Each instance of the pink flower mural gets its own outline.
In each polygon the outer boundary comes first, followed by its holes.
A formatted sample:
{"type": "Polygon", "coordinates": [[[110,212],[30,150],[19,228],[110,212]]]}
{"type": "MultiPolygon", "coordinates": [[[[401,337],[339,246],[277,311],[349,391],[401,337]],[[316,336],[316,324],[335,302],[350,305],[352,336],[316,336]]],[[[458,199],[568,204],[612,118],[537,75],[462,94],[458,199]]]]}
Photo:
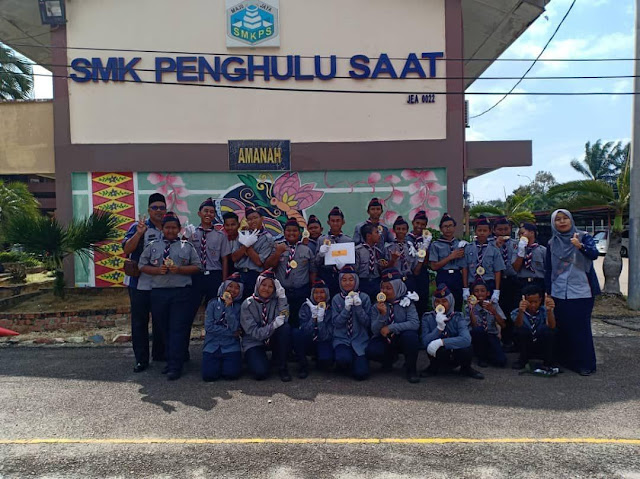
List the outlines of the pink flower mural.
{"type": "Polygon", "coordinates": [[[306,226],[306,221],[302,215],[302,211],[316,204],[325,194],[321,191],[315,190],[316,183],[310,183],[302,185],[298,173],[285,173],[276,179],[272,186],[270,204],[278,208],[289,218],[294,218],[302,228],[306,226]]]}
{"type": "Polygon", "coordinates": [[[443,207],[439,198],[435,193],[442,191],[446,188],[439,183],[437,177],[433,171],[426,170],[420,171],[409,169],[404,169],[401,174],[404,179],[413,182],[409,185],[410,203],[412,207],[410,214],[411,219],[419,210],[424,210],[429,220],[429,226],[434,227],[436,226],[431,222],[439,217],[441,213],[437,210],[443,207]]]}

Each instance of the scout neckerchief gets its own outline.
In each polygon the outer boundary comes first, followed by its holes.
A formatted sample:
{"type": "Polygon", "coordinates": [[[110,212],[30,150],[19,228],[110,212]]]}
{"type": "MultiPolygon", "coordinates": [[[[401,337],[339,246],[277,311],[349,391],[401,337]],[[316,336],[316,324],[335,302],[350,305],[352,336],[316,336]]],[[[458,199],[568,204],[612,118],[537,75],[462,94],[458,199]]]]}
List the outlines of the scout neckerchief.
{"type": "Polygon", "coordinates": [[[375,268],[377,257],[377,249],[375,246],[371,246],[365,242],[366,243],[362,243],[365,248],[366,248],[369,255],[369,259],[368,264],[369,274],[373,275],[375,268]]]}
{"type": "Polygon", "coordinates": [[[477,268],[483,267],[484,256],[488,247],[488,243],[481,244],[476,241],[474,243],[476,248],[477,260],[476,270],[475,275],[477,279],[481,279],[483,275],[477,273],[477,268]]]}
{"type": "Polygon", "coordinates": [[[228,324],[226,320],[226,304],[223,298],[221,297],[220,296],[220,300],[222,303],[222,313],[221,317],[217,320],[216,324],[220,325],[226,328],[228,328],[228,324]]]}
{"type": "MultiPolygon", "coordinates": [[[[313,328],[313,339],[312,337],[313,342],[317,342],[319,338],[319,329],[318,325],[317,316],[316,318],[312,318],[313,320],[314,327],[313,328]]],[[[325,309],[325,313],[326,315],[326,311],[325,309]]]]}
{"type": "Polygon", "coordinates": [[[201,225],[197,227],[197,230],[201,231],[200,250],[200,257],[202,265],[205,271],[207,266],[207,234],[213,231],[213,228],[209,229],[206,229],[201,225]]]}
{"type": "Polygon", "coordinates": [[[449,337],[449,333],[447,329],[448,327],[449,322],[452,316],[453,315],[447,315],[447,320],[445,324],[445,328],[444,330],[440,332],[440,338],[447,338],[449,337]]]}
{"type": "MultiPolygon", "coordinates": [[[[346,323],[348,336],[351,338],[353,334],[353,305],[352,308],[348,311],[349,315],[349,316],[346,323]]],[[[349,294],[345,295],[342,291],[340,294],[343,300],[345,300],[348,295],[349,294]]]]}
{"type": "Polygon", "coordinates": [[[476,313],[479,315],[480,319],[480,325],[483,329],[484,331],[488,331],[488,313],[484,308],[476,306],[476,313]]]}
{"type": "Polygon", "coordinates": [[[504,262],[506,267],[509,267],[509,251],[508,247],[509,243],[509,239],[503,243],[503,244],[500,249],[502,256],[504,262]]]}
{"type": "MultiPolygon", "coordinates": [[[[270,299],[265,300],[258,295],[257,296],[254,292],[253,296],[254,300],[261,305],[261,322],[263,327],[266,327],[269,323],[268,319],[267,310],[268,303],[270,299]]],[[[263,342],[268,346],[270,342],[270,338],[268,338],[263,342]]]]}
{"type": "Polygon", "coordinates": [[[526,248],[526,252],[524,260],[524,264],[525,268],[535,274],[535,270],[533,266],[533,253],[534,249],[538,247],[538,243],[534,243],[532,244],[526,248]]]}
{"type": "MultiPolygon", "coordinates": [[[[401,300],[397,299],[392,302],[388,303],[389,304],[388,309],[389,307],[389,316],[387,320],[387,326],[392,324],[395,322],[395,318],[394,309],[395,305],[399,304],[401,300]]],[[[386,338],[387,342],[390,343],[392,342],[393,334],[389,333],[386,338]]]]}
{"type": "Polygon", "coordinates": [[[539,319],[540,309],[533,314],[532,314],[527,311],[525,311],[525,315],[528,317],[531,327],[532,338],[533,342],[537,342],[537,332],[539,319]]]}
{"type": "Polygon", "coordinates": [[[407,271],[409,269],[405,254],[405,248],[406,240],[405,242],[401,242],[397,239],[393,241],[397,244],[397,245],[400,252],[400,271],[403,272],[407,271]]]}
{"type": "Polygon", "coordinates": [[[164,250],[163,251],[163,260],[166,260],[170,255],[170,251],[172,244],[176,243],[178,240],[176,239],[174,240],[164,240],[165,246],[164,250]]]}
{"type": "Polygon", "coordinates": [[[296,251],[297,246],[300,245],[300,241],[292,245],[287,242],[288,243],[284,243],[288,246],[289,250],[289,257],[287,261],[285,272],[285,278],[288,278],[293,268],[292,269],[291,263],[294,259],[296,251]]]}

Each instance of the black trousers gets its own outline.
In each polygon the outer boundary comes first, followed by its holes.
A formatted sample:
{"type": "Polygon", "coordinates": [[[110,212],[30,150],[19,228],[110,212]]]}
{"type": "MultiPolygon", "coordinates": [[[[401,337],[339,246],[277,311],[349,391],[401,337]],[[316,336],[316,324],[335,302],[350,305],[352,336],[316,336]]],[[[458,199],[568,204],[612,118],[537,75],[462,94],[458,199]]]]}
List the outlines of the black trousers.
{"type": "Polygon", "coordinates": [[[390,341],[381,336],[377,336],[371,339],[366,350],[366,355],[369,360],[380,362],[385,366],[390,367],[400,354],[404,354],[405,358],[405,364],[407,372],[416,372],[417,366],[417,360],[420,347],[420,343],[417,331],[405,331],[393,336],[390,341]]]}
{"type": "Polygon", "coordinates": [[[310,286],[306,285],[297,288],[285,289],[289,310],[289,318],[288,322],[292,328],[297,328],[299,325],[299,312],[306,299],[310,296],[310,286]]]}
{"type": "Polygon", "coordinates": [[[188,359],[188,345],[184,339],[190,331],[192,317],[190,306],[190,287],[178,287],[176,288],[158,288],[151,291],[152,312],[164,329],[166,341],[166,356],[169,372],[181,373],[184,362],[188,359]]]}
{"type": "Polygon", "coordinates": [[[471,346],[460,349],[447,349],[443,346],[438,349],[435,357],[429,355],[430,364],[429,369],[435,372],[441,369],[453,369],[459,366],[463,369],[467,369],[471,367],[473,355],[473,350],[471,346]]]}
{"type": "Polygon", "coordinates": [[[505,277],[501,279],[500,297],[499,304],[506,317],[506,326],[501,330],[502,341],[505,345],[513,343],[513,323],[510,316],[511,312],[518,307],[521,297],[521,290],[520,283],[517,277],[505,277]]]}
{"type": "MultiPolygon", "coordinates": [[[[143,363],[148,363],[150,358],[149,347],[149,317],[151,313],[151,291],[138,290],[134,288],[128,288],[131,306],[131,320],[132,342],[136,362],[143,363]]],[[[154,361],[165,361],[165,340],[163,328],[156,317],[152,315],[152,356],[154,361]]]]}
{"type": "Polygon", "coordinates": [[[514,328],[514,335],[516,344],[520,354],[519,358],[521,362],[525,363],[532,359],[542,359],[544,366],[549,367],[553,366],[553,346],[555,338],[555,331],[546,326],[539,327],[534,338],[530,328],[523,326],[518,328],[514,328]]]}

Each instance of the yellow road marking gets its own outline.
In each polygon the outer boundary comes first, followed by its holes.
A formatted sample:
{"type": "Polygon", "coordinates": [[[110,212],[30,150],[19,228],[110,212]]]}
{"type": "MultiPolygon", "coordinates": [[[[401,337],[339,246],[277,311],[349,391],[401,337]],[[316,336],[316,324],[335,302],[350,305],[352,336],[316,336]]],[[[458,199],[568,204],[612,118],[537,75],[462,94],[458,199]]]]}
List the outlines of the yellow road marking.
{"type": "Polygon", "coordinates": [[[96,439],[64,438],[5,439],[0,439],[0,445],[70,444],[127,445],[164,444],[168,445],[177,444],[181,445],[196,444],[204,445],[243,444],[353,444],[357,445],[370,444],[399,444],[422,445],[463,444],[594,444],[617,445],[640,445],[640,439],[616,438],[442,438],[434,437],[432,438],[219,438],[144,438],[118,439],[114,438],[96,439]]]}

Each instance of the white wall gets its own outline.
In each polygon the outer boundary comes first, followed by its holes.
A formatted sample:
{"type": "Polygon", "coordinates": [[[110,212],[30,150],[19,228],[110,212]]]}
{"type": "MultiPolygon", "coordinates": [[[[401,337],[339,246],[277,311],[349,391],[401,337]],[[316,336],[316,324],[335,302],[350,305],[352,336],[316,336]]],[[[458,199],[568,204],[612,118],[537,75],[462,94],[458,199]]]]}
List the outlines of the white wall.
{"type": "MultiPolygon", "coordinates": [[[[228,139],[289,139],[295,142],[358,141],[446,138],[446,95],[438,95],[435,104],[407,105],[407,95],[376,95],[242,91],[218,88],[127,83],[77,83],[69,81],[72,143],[226,143],[228,139]]],[[[360,53],[376,58],[382,51],[393,57],[405,57],[410,53],[445,51],[444,0],[280,0],[281,48],[227,50],[225,43],[225,0],[75,0],[67,2],[69,47],[96,47],[267,55],[335,55],[349,57],[360,53]]],[[[443,92],[445,80],[369,80],[337,79],[323,82],[280,81],[272,79],[268,86],[364,90],[443,92]]],[[[69,65],[73,58],[119,56],[114,52],[69,50],[69,65]]],[[[144,57],[138,68],[154,69],[154,57],[178,55],[121,53],[125,58],[144,57]]],[[[347,76],[349,68],[348,59],[338,63],[338,75],[347,76]]],[[[438,62],[438,77],[446,76],[446,62],[438,62]]],[[[257,79],[237,85],[260,85],[266,83],[257,79]]],[[[154,73],[140,74],[143,80],[153,80],[154,73]]],[[[175,75],[166,75],[166,81],[175,81],[175,75]]],[[[428,60],[422,64],[428,72],[428,60]]]]}

